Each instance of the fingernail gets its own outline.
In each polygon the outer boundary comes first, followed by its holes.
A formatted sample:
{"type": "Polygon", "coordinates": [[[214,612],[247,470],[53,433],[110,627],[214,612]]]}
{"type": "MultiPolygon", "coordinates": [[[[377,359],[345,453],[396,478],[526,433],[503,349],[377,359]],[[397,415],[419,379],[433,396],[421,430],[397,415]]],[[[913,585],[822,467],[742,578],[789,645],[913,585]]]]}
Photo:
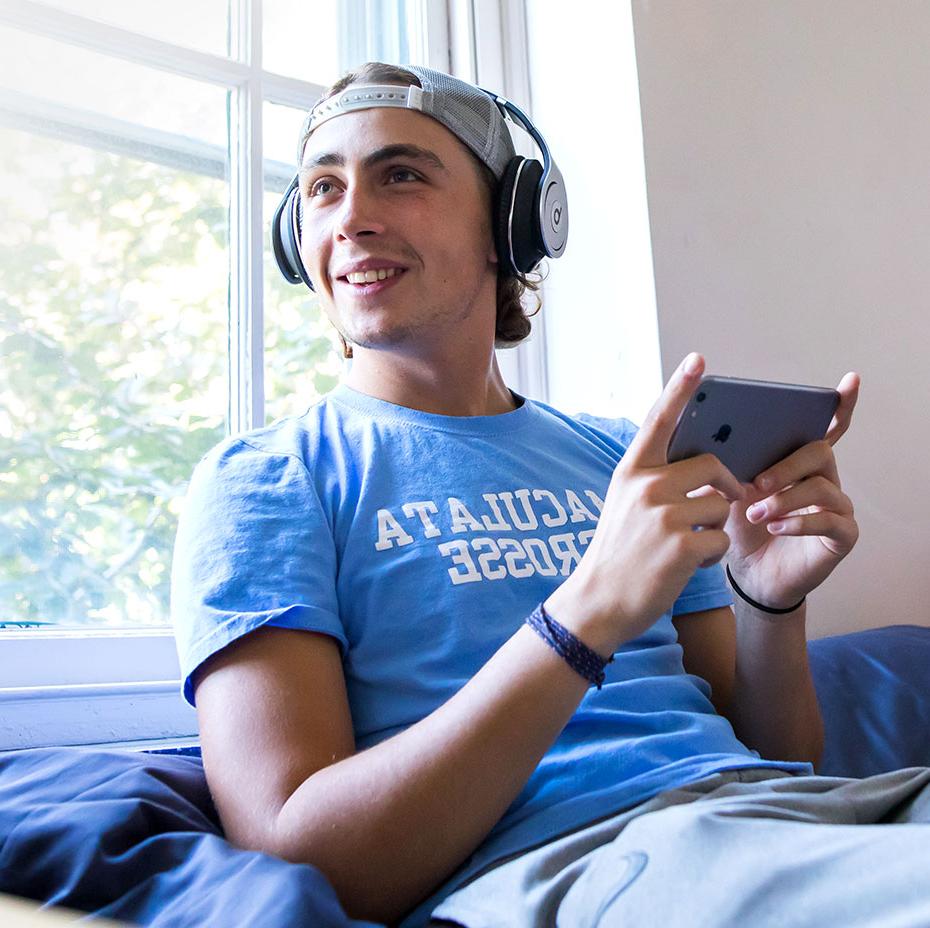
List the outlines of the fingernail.
{"type": "Polygon", "coordinates": [[[746,514],[749,521],[754,522],[759,520],[765,515],[766,509],[765,505],[761,503],[756,503],[749,507],[746,514]]]}
{"type": "Polygon", "coordinates": [[[771,532],[777,533],[782,531],[786,525],[780,521],[776,521],[768,524],[767,528],[771,532]]]}
{"type": "Polygon", "coordinates": [[[772,484],[772,478],[768,476],[761,476],[756,479],[755,483],[760,489],[765,490],[769,489],[772,484]]]}
{"type": "Polygon", "coordinates": [[[692,353],[685,359],[684,370],[686,374],[696,374],[700,368],[700,361],[699,357],[696,353],[692,353]]]}

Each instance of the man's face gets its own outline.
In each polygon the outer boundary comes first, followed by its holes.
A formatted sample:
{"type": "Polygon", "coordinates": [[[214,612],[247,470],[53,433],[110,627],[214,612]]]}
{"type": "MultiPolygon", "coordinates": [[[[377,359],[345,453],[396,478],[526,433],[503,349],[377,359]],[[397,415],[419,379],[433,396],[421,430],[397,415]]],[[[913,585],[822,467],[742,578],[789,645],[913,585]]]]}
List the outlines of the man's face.
{"type": "Polygon", "coordinates": [[[479,325],[490,325],[493,336],[497,262],[490,226],[490,195],[477,162],[466,147],[440,123],[420,113],[379,107],[333,118],[310,135],[301,167],[302,230],[301,255],[323,305],[334,324],[350,341],[367,348],[417,348],[429,341],[466,338],[479,325]]]}

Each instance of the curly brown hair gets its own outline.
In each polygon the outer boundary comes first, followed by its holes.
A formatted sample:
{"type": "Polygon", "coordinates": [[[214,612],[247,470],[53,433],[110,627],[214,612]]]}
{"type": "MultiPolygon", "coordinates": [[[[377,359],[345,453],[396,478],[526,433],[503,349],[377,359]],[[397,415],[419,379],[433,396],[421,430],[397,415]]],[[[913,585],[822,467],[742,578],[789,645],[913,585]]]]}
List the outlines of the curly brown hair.
{"type": "MultiPolygon", "coordinates": [[[[526,274],[518,273],[514,274],[500,271],[497,278],[496,297],[497,310],[495,332],[495,348],[514,348],[529,336],[532,327],[531,317],[537,314],[541,307],[541,299],[538,293],[542,278],[536,271],[526,274]],[[527,313],[524,301],[529,292],[536,305],[527,313]]],[[[368,62],[348,72],[324,92],[318,103],[339,93],[354,84],[379,83],[422,86],[416,75],[400,67],[380,62],[368,62]]],[[[469,150],[489,191],[492,208],[492,223],[496,221],[493,215],[493,207],[498,197],[498,182],[492,171],[469,150]]],[[[345,358],[351,358],[353,353],[343,334],[339,332],[345,358]]],[[[306,142],[306,135],[300,143],[301,156],[306,142]]]]}

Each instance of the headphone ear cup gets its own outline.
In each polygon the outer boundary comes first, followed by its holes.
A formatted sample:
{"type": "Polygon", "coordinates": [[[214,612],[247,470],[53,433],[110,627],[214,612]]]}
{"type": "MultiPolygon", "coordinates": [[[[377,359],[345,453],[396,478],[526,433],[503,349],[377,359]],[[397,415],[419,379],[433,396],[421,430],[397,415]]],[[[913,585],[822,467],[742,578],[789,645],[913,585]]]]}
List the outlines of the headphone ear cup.
{"type": "Polygon", "coordinates": [[[313,291],[313,286],[304,266],[300,253],[301,209],[299,190],[296,176],[279,203],[272,220],[272,240],[273,250],[277,265],[285,279],[292,284],[304,283],[313,291]]]}
{"type": "Polygon", "coordinates": [[[542,165],[536,159],[528,159],[517,156],[507,165],[499,189],[496,236],[499,259],[510,274],[519,273],[524,274],[532,271],[545,255],[539,221],[539,184],[543,171],[542,165]]]}
{"type": "Polygon", "coordinates": [[[507,165],[497,187],[494,221],[494,235],[500,270],[506,276],[512,276],[517,272],[512,261],[510,239],[510,218],[514,189],[521,164],[525,159],[517,155],[507,165]]]}

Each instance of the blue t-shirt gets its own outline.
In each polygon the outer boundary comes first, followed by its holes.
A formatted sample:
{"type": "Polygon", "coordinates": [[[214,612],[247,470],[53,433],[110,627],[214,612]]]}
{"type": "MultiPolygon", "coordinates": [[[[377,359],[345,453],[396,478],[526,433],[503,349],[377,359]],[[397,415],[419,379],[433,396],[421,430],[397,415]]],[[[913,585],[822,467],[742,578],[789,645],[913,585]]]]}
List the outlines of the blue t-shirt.
{"type": "MultiPolygon", "coordinates": [[[[263,624],[328,634],[340,643],[357,748],[368,748],[427,716],[457,692],[575,568],[594,533],[611,476],[636,431],[629,421],[567,415],[528,399],[512,412],[492,416],[458,417],[431,414],[375,399],[342,385],[301,415],[223,442],[201,459],[192,478],[177,538],[172,579],[172,609],[186,699],[193,703],[191,675],[204,659],[263,624]]],[[[736,738],[731,727],[711,706],[707,682],[686,673],[671,616],[729,605],[732,601],[719,567],[697,570],[669,613],[616,653],[601,690],[592,689],[489,837],[448,884],[407,922],[414,924],[467,877],[494,860],[723,769],[766,766],[809,773],[810,765],[763,761],[736,738]]]]}

